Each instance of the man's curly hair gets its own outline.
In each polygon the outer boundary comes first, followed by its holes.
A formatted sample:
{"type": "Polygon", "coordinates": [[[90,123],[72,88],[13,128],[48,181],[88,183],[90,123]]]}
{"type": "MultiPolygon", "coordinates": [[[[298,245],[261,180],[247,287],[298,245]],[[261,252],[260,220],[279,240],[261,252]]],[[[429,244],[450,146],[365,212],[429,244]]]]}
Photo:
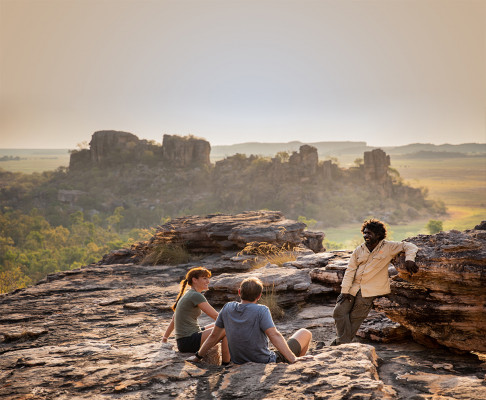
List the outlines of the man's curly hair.
{"type": "Polygon", "coordinates": [[[376,219],[371,218],[365,221],[364,222],[361,228],[361,232],[363,233],[366,228],[374,233],[378,235],[380,241],[381,240],[386,239],[387,231],[385,224],[382,222],[376,219]]]}

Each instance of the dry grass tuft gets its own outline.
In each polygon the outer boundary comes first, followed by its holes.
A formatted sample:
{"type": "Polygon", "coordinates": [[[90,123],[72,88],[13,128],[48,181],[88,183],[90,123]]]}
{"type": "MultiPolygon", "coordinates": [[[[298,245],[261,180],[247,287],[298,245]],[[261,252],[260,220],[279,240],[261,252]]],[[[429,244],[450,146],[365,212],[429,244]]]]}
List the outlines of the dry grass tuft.
{"type": "Polygon", "coordinates": [[[185,263],[191,261],[191,255],[183,245],[179,244],[168,243],[164,243],[156,246],[146,255],[142,261],[142,265],[161,265],[159,264],[177,265],[185,263]]]}
{"type": "Polygon", "coordinates": [[[267,263],[275,264],[281,268],[285,262],[294,261],[296,260],[297,254],[293,249],[293,247],[289,244],[277,245],[265,242],[249,242],[244,249],[239,252],[238,255],[255,255],[256,257],[251,261],[252,265],[252,269],[256,269],[264,267],[267,263]]]}
{"type": "Polygon", "coordinates": [[[271,287],[264,288],[264,292],[259,302],[264,305],[268,307],[274,320],[280,320],[284,317],[285,313],[283,309],[278,305],[278,295],[275,291],[274,285],[271,287]]]}

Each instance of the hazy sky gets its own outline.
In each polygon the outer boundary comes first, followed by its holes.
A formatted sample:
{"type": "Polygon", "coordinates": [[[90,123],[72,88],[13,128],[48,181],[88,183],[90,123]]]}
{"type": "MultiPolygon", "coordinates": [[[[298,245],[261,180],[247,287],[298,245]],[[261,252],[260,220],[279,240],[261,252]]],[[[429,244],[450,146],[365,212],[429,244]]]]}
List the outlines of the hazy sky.
{"type": "Polygon", "coordinates": [[[130,131],[140,137],[160,142],[164,133],[205,137],[213,145],[257,141],[274,142],[298,140],[305,142],[348,140],[366,141],[372,145],[397,145],[415,142],[445,143],[486,142],[486,1],[450,0],[305,1],[229,0],[164,1],[94,0],[0,0],[0,147],[47,148],[74,148],[78,142],[89,141],[93,132],[106,129],[130,131]]]}

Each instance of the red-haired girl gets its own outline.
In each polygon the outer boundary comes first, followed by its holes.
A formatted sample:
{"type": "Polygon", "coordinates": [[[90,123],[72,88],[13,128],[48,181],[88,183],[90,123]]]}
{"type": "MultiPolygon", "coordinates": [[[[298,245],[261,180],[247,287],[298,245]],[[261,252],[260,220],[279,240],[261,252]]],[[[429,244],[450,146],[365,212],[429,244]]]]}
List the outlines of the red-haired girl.
{"type": "MultiPolygon", "coordinates": [[[[181,289],[173,306],[174,314],[172,319],[162,339],[165,344],[173,330],[175,330],[175,336],[179,352],[193,353],[197,352],[202,344],[212,331],[214,324],[208,325],[204,327],[200,327],[197,320],[203,311],[211,318],[216,320],[218,313],[207,301],[202,292],[208,290],[211,272],[205,268],[201,267],[197,267],[188,271],[185,278],[181,283],[181,289]],[[186,292],[187,285],[191,288],[186,292]]],[[[229,363],[230,358],[226,336],[222,341],[222,360],[224,364],[229,363]]]]}

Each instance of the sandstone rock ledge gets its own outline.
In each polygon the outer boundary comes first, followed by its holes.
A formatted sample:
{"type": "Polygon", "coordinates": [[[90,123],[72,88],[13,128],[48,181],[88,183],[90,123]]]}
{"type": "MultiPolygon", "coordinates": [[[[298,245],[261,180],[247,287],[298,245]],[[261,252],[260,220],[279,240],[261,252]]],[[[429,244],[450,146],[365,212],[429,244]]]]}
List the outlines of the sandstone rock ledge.
{"type": "MultiPolygon", "coordinates": [[[[276,243],[293,240],[297,246],[304,242],[303,227],[275,212],[244,213],[233,227],[228,216],[217,216],[228,220],[218,226],[212,217],[193,218],[190,224],[180,220],[178,229],[160,228],[159,233],[164,239],[181,234],[196,248],[205,248],[215,252],[193,263],[174,266],[148,266],[128,263],[137,253],[132,249],[122,249],[118,253],[121,264],[94,265],[50,275],[34,286],[0,296],[0,399],[181,399],[402,399],[429,400],[486,399],[486,354],[454,354],[443,347],[427,348],[410,340],[408,327],[416,339],[429,344],[431,340],[457,349],[483,351],[484,329],[486,231],[481,228],[464,232],[454,231],[409,239],[421,247],[417,257],[421,272],[410,277],[404,270],[402,257],[394,260],[398,273],[393,282],[392,294],[376,302],[395,322],[376,312],[371,313],[358,333],[361,341],[373,340],[375,344],[355,343],[333,347],[326,346],[334,337],[332,311],[350,252],[306,252],[279,268],[272,264],[249,272],[248,258],[237,254],[233,248],[258,238],[272,239],[276,243]],[[216,306],[236,298],[236,290],[241,280],[250,275],[259,276],[267,289],[274,291],[277,303],[285,308],[283,318],[277,321],[277,327],[287,338],[299,328],[307,328],[314,334],[309,352],[315,359],[290,365],[269,365],[249,364],[224,368],[203,363],[192,364],[174,350],[174,339],[167,345],[161,345],[161,338],[172,316],[171,306],[179,289],[179,282],[189,268],[202,264],[214,271],[207,299],[216,306]]],[[[212,322],[207,318],[201,318],[201,324],[212,322]]]]}
{"type": "Polygon", "coordinates": [[[333,339],[332,311],[335,299],[322,298],[315,303],[305,302],[298,312],[290,314],[276,324],[286,338],[299,328],[311,329],[314,337],[309,353],[315,356],[314,360],[288,365],[269,365],[249,364],[224,368],[203,363],[196,365],[186,362],[184,357],[173,350],[174,340],[170,338],[170,345],[162,345],[160,341],[172,315],[170,308],[177,292],[180,278],[190,266],[146,266],[125,264],[121,265],[92,266],[51,275],[37,285],[0,296],[0,399],[66,400],[85,399],[261,399],[432,399],[461,399],[486,398],[483,371],[476,357],[452,354],[442,349],[430,350],[411,342],[369,345],[360,343],[330,347],[324,346],[333,339]]]}
{"type": "Polygon", "coordinates": [[[306,224],[286,219],[282,213],[277,211],[263,211],[250,211],[234,215],[214,214],[202,217],[198,216],[190,216],[177,218],[163,225],[159,226],[155,234],[149,241],[137,243],[129,249],[121,249],[106,255],[100,263],[105,264],[135,262],[140,262],[146,254],[159,245],[166,244],[181,244],[192,253],[212,254],[227,251],[242,250],[249,242],[265,242],[276,245],[305,246],[316,252],[323,251],[322,242],[325,235],[321,232],[310,232],[304,231],[306,224]]]}

